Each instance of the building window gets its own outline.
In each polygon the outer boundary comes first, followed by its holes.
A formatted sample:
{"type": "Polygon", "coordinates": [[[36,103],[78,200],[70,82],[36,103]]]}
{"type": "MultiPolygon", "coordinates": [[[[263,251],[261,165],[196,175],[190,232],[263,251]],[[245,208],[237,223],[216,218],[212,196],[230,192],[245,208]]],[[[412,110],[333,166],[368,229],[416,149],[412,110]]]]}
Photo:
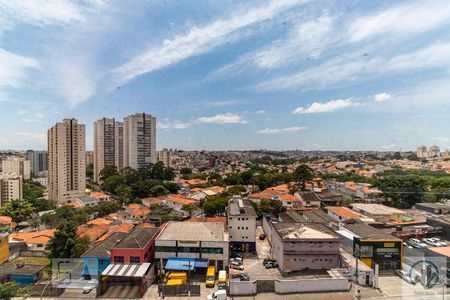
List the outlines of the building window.
{"type": "Polygon", "coordinates": [[[156,252],[176,252],[177,250],[177,248],[176,247],[166,246],[156,246],[155,248],[156,252]]]}
{"type": "Polygon", "coordinates": [[[135,256],[131,256],[130,259],[130,263],[140,263],[140,257],[135,256]]]}
{"type": "Polygon", "coordinates": [[[107,265],[108,263],[108,261],[103,259],[100,259],[99,261],[99,265],[107,265]]]}
{"type": "Polygon", "coordinates": [[[114,262],[117,263],[123,263],[124,261],[124,257],[122,256],[115,256],[114,258],[114,262]]]}
{"type": "Polygon", "coordinates": [[[223,254],[223,248],[218,248],[208,247],[204,247],[206,248],[201,248],[201,253],[220,254],[223,254]]]}

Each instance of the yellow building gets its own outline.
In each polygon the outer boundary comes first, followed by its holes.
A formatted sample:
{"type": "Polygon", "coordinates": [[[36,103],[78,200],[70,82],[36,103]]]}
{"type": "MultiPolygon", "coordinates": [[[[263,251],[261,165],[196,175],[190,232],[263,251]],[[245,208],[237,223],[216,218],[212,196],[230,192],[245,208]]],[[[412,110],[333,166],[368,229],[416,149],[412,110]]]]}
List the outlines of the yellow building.
{"type": "Polygon", "coordinates": [[[0,265],[9,260],[9,245],[8,234],[0,234],[0,265]]]}

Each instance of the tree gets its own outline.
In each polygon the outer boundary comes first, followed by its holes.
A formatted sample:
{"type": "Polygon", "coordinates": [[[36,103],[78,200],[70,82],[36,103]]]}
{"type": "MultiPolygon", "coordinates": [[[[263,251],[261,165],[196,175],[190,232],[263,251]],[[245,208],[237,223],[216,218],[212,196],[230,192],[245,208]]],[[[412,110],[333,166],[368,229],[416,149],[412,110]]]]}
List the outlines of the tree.
{"type": "Polygon", "coordinates": [[[104,179],[102,183],[102,189],[111,193],[114,193],[116,188],[120,185],[124,184],[124,177],[119,175],[113,175],[104,179]]]}
{"type": "Polygon", "coordinates": [[[304,164],[302,164],[295,169],[293,173],[293,179],[298,182],[303,190],[306,188],[306,182],[311,180],[314,178],[313,171],[311,168],[304,164]]]}
{"type": "Polygon", "coordinates": [[[234,186],[230,186],[232,187],[228,188],[227,193],[231,195],[239,195],[246,192],[247,191],[245,187],[241,185],[236,185],[234,186]]]}
{"type": "Polygon", "coordinates": [[[58,229],[48,243],[47,248],[50,251],[49,256],[51,258],[77,258],[81,256],[88,248],[89,244],[89,240],[85,237],[81,237],[77,236],[76,231],[76,225],[72,222],[68,221],[61,224],[58,229]]]}
{"type": "Polygon", "coordinates": [[[207,178],[208,182],[213,185],[220,185],[222,182],[222,176],[220,174],[213,172],[214,173],[210,173],[207,178]]]}
{"type": "Polygon", "coordinates": [[[98,205],[94,207],[94,211],[98,212],[98,217],[102,217],[112,213],[118,211],[120,207],[116,202],[103,202],[98,205]]]}
{"type": "Polygon", "coordinates": [[[375,186],[379,188],[382,192],[382,195],[387,199],[391,200],[394,206],[401,208],[410,208],[416,203],[420,201],[424,195],[426,191],[426,181],[422,177],[415,175],[394,176],[387,176],[380,179],[375,182],[375,186]]]}
{"type": "Polygon", "coordinates": [[[203,209],[205,214],[209,216],[223,215],[227,206],[228,202],[228,198],[222,194],[218,194],[220,195],[213,196],[209,198],[208,199],[203,205],[203,209]]]}
{"type": "Polygon", "coordinates": [[[8,216],[12,218],[14,222],[19,223],[26,220],[30,218],[30,216],[34,211],[34,207],[28,201],[22,200],[13,200],[9,202],[0,207],[0,215],[8,216]]]}
{"type": "Polygon", "coordinates": [[[23,199],[28,200],[35,200],[39,198],[43,197],[44,189],[44,187],[38,183],[32,182],[28,181],[30,182],[24,182],[23,185],[23,199]]]}
{"type": "Polygon", "coordinates": [[[149,190],[149,192],[152,197],[156,197],[165,195],[169,194],[169,191],[162,185],[157,185],[153,187],[149,190]]]}
{"type": "Polygon", "coordinates": [[[192,217],[192,211],[194,211],[199,208],[194,204],[190,203],[191,204],[185,204],[182,206],[182,210],[188,212],[189,212],[189,216],[192,217]]]}
{"type": "Polygon", "coordinates": [[[13,298],[20,297],[26,297],[30,291],[30,287],[21,287],[11,280],[10,282],[0,284],[0,299],[5,300],[9,300],[13,298]]]}
{"type": "Polygon", "coordinates": [[[185,175],[193,174],[192,173],[192,169],[185,167],[180,169],[180,174],[185,175]]]}
{"type": "Polygon", "coordinates": [[[118,170],[116,166],[106,166],[105,168],[101,170],[99,174],[101,182],[102,181],[103,181],[107,178],[115,175],[119,175],[119,174],[118,170]]]}
{"type": "Polygon", "coordinates": [[[93,164],[90,164],[86,166],[86,177],[88,178],[92,178],[94,173],[94,169],[93,164]]]}

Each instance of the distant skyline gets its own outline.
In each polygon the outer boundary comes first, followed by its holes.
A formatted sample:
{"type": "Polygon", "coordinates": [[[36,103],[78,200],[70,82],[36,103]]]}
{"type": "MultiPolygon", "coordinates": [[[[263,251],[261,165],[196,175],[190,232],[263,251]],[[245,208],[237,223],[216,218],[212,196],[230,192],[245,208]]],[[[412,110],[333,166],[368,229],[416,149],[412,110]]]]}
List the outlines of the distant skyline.
{"type": "Polygon", "coordinates": [[[418,145],[439,145],[442,151],[450,147],[450,2],[445,0],[429,1],[318,1],[296,0],[252,1],[107,1],[99,0],[90,2],[55,0],[16,1],[0,0],[0,149],[46,149],[48,128],[65,118],[76,118],[86,126],[87,149],[92,149],[93,122],[103,117],[120,119],[135,112],[145,112],[157,117],[157,149],[174,148],[188,150],[236,150],[265,149],[415,151],[418,145]]]}

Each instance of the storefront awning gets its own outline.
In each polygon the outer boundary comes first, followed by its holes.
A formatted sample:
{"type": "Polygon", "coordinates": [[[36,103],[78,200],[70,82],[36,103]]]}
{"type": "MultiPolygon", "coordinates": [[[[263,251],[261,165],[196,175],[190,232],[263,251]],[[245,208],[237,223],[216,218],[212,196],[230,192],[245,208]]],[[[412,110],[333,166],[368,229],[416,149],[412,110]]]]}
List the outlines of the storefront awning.
{"type": "Polygon", "coordinates": [[[191,270],[191,271],[195,268],[207,268],[208,266],[208,259],[202,259],[186,258],[172,257],[167,260],[165,267],[166,270],[171,270],[186,271],[191,270]]]}
{"type": "Polygon", "coordinates": [[[150,263],[143,263],[141,264],[111,264],[103,271],[101,275],[103,276],[124,277],[140,277],[140,278],[144,277],[151,265],[150,263]]]}

